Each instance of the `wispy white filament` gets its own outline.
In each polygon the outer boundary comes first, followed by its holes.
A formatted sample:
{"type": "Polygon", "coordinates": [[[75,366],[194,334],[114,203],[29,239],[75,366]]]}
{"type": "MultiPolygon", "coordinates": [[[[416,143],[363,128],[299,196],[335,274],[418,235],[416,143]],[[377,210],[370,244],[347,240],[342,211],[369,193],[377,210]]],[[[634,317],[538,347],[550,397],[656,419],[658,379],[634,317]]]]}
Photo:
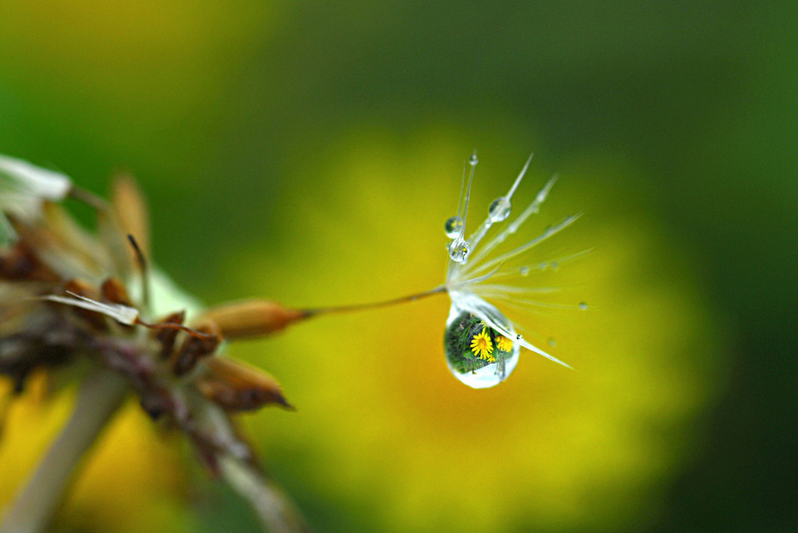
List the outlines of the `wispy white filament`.
{"type": "Polygon", "coordinates": [[[134,308],[120,304],[99,302],[71,292],[67,291],[71,297],[52,295],[45,296],[44,299],[59,303],[92,311],[109,317],[122,324],[129,325],[135,325],[139,316],[139,311],[134,308]]]}
{"type": "MultiPolygon", "coordinates": [[[[548,228],[535,238],[486,262],[487,255],[518,230],[532,215],[537,213],[557,180],[556,174],[543,187],[523,212],[512,221],[502,220],[496,221],[490,212],[485,220],[467,241],[469,252],[464,261],[458,262],[450,258],[447,273],[446,287],[454,304],[460,308],[471,312],[496,331],[531,351],[569,368],[570,366],[530,343],[504,325],[500,315],[493,316],[499,311],[484,299],[495,299],[515,308],[520,305],[542,307],[577,309],[577,306],[551,304],[523,298],[525,295],[552,293],[559,289],[552,287],[519,287],[502,284],[482,284],[495,277],[523,276],[533,269],[539,270],[559,263],[555,262],[503,269],[505,263],[525,253],[569,226],[580,217],[581,213],[567,217],[558,224],[548,228]],[[507,224],[480,248],[478,247],[494,224],[507,224]]],[[[464,172],[458,216],[463,217],[463,223],[458,240],[463,238],[475,163],[472,163],[467,185],[464,172]]],[[[530,156],[507,194],[495,201],[500,202],[499,208],[510,208],[510,200],[526,174],[532,158],[530,156]]],[[[581,256],[583,252],[562,258],[568,260],[581,256]]]]}

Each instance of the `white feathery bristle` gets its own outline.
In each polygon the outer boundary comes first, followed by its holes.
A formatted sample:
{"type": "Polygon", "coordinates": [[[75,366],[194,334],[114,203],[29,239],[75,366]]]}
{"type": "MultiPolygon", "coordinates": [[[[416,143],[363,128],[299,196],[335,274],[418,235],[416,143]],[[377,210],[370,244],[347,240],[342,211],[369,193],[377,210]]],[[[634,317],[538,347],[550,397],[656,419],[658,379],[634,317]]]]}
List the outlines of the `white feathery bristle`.
{"type": "Polygon", "coordinates": [[[63,174],[38,167],[19,159],[0,155],[0,194],[5,190],[17,193],[33,196],[44,200],[57,201],[63,200],[72,188],[72,184],[70,178],[63,174]]]}
{"type": "Polygon", "coordinates": [[[98,302],[89,298],[67,291],[71,297],[52,295],[44,296],[45,300],[51,301],[92,311],[109,317],[122,324],[129,325],[135,325],[139,316],[139,311],[132,307],[119,304],[98,302]]]}

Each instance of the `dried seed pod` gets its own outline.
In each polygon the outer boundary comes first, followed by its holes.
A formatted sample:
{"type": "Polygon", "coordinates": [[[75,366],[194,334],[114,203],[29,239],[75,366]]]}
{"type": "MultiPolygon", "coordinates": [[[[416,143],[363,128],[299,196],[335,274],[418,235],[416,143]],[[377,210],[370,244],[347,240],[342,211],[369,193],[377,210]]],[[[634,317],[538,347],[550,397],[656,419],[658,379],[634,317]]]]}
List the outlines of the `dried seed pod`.
{"type": "MultiPolygon", "coordinates": [[[[160,356],[162,360],[169,358],[173,351],[177,337],[180,332],[178,329],[155,329],[153,332],[154,338],[159,341],[161,345],[160,356]]],[[[172,324],[183,325],[185,318],[185,311],[180,311],[169,315],[159,322],[159,324],[172,324]]]]}
{"type": "Polygon", "coordinates": [[[109,278],[101,285],[102,294],[107,301],[132,307],[133,305],[126,289],[122,282],[115,278],[109,278]]]}
{"type": "Polygon", "coordinates": [[[207,320],[193,330],[203,335],[201,336],[191,336],[187,337],[174,357],[172,365],[172,371],[176,376],[180,376],[184,375],[194,368],[199,360],[205,357],[212,355],[222,340],[219,328],[214,322],[207,320]]]}
{"type": "Polygon", "coordinates": [[[243,363],[223,358],[214,358],[207,361],[208,374],[198,381],[198,389],[206,396],[227,411],[235,412],[255,410],[267,404],[277,404],[290,409],[294,409],[285,399],[277,382],[269,375],[243,363]]]}
{"type": "Polygon", "coordinates": [[[227,304],[211,308],[202,315],[202,319],[208,319],[214,321],[218,326],[226,339],[237,339],[259,337],[282,330],[292,323],[309,315],[303,310],[287,309],[274,302],[259,300],[252,300],[227,304]]]}
{"type": "Polygon", "coordinates": [[[13,280],[32,281],[40,281],[55,282],[60,281],[60,277],[50,269],[40,260],[29,246],[23,242],[18,242],[17,244],[0,255],[0,278],[13,280]]]}

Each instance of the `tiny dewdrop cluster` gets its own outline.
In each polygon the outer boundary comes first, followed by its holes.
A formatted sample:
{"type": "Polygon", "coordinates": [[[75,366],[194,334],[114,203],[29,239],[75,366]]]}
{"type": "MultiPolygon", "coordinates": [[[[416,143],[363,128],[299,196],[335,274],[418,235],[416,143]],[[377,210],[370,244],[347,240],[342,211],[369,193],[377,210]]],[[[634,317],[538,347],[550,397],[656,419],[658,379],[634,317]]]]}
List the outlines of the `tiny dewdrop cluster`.
{"type": "MultiPolygon", "coordinates": [[[[556,175],[549,180],[523,212],[510,222],[512,199],[531,162],[531,156],[506,194],[490,203],[487,216],[480,226],[466,239],[466,224],[472,183],[478,159],[475,152],[468,161],[463,176],[458,214],[448,219],[443,227],[450,241],[448,245],[449,260],[445,286],[452,302],[446,325],[444,344],[448,367],[457,379],[475,389],[492,387],[505,380],[517,366],[521,346],[569,368],[570,366],[530,343],[517,333],[514,326],[489,299],[519,306],[536,303],[525,299],[526,295],[542,290],[501,283],[515,277],[526,277],[532,269],[547,268],[540,263],[523,264],[523,254],[576,221],[581,214],[567,217],[558,224],[547,228],[542,234],[509,251],[491,254],[532,215],[537,213],[557,179],[556,175]],[[489,239],[485,239],[492,228],[496,230],[489,239]]],[[[584,309],[588,306],[583,302],[574,308],[584,309]]]]}

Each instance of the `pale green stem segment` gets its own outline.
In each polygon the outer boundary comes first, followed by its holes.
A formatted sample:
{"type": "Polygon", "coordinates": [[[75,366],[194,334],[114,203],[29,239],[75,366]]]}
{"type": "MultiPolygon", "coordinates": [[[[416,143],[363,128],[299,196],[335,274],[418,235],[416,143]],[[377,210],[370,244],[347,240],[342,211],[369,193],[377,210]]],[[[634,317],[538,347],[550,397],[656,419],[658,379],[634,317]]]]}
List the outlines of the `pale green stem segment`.
{"type": "Polygon", "coordinates": [[[101,368],[84,382],[78,396],[72,415],[21,492],[5,513],[0,529],[0,533],[37,533],[45,531],[61,503],[75,471],[85,453],[95,441],[107,422],[122,404],[128,391],[127,383],[123,377],[109,369],[101,368]]]}
{"type": "Polygon", "coordinates": [[[241,460],[229,455],[219,457],[219,464],[222,478],[245,499],[249,501],[261,523],[271,533],[301,533],[309,531],[291,502],[278,487],[263,476],[257,469],[241,460]]]}

